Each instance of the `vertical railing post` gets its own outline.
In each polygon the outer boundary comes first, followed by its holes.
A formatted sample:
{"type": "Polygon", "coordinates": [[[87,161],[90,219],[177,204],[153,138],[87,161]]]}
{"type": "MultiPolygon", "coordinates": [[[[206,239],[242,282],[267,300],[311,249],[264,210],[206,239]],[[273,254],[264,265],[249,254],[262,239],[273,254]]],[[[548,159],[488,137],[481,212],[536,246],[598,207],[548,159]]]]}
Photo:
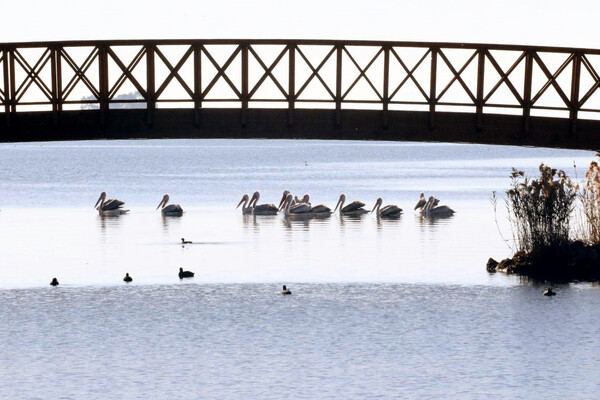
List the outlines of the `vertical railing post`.
{"type": "Polygon", "coordinates": [[[342,92],[342,60],[343,44],[337,44],[336,47],[336,94],[335,101],[336,105],[335,114],[335,127],[341,127],[341,114],[342,92]]]}
{"type": "Polygon", "coordinates": [[[288,83],[288,127],[293,127],[294,123],[295,99],[296,101],[295,86],[295,56],[296,44],[289,44],[288,47],[289,68],[288,83]]]}
{"type": "MultiPolygon", "coordinates": [[[[51,77],[51,94],[52,116],[53,126],[56,126],[58,123],[58,84],[57,63],[57,51],[55,47],[51,47],[50,50],[51,77]]],[[[58,57],[60,57],[59,53],[58,57]]]]}
{"type": "Polygon", "coordinates": [[[486,49],[478,49],[478,54],[477,85],[476,102],[476,130],[480,133],[483,129],[483,117],[484,95],[484,83],[485,61],[485,55],[486,49]]]}
{"type": "Polygon", "coordinates": [[[9,77],[9,53],[5,48],[3,51],[3,79],[4,97],[4,101],[5,123],[7,128],[10,127],[10,107],[11,101],[9,77]]]}
{"type": "Polygon", "coordinates": [[[108,69],[108,57],[107,48],[105,44],[101,44],[99,47],[99,91],[100,122],[101,126],[105,126],[107,118],[107,114],[109,107],[109,92],[108,88],[109,84],[108,69]]]}
{"type": "Polygon", "coordinates": [[[525,70],[524,85],[523,108],[523,131],[524,135],[528,134],[530,130],[530,116],[532,104],[531,98],[532,94],[532,82],[533,60],[532,50],[527,50],[525,58],[525,70]]]}
{"type": "Polygon", "coordinates": [[[572,78],[571,85],[570,110],[571,134],[575,134],[577,130],[577,123],[579,107],[579,94],[580,86],[581,64],[581,53],[575,53],[573,59],[572,78]]]}
{"type": "Polygon", "coordinates": [[[154,115],[156,106],[155,63],[155,44],[150,43],[146,45],[147,88],[146,86],[147,98],[147,126],[152,127],[154,123],[154,115]]]}
{"type": "Polygon", "coordinates": [[[247,112],[249,99],[248,96],[248,72],[249,74],[248,65],[248,49],[249,45],[246,43],[241,44],[242,62],[242,75],[241,80],[242,84],[241,99],[241,122],[242,128],[246,128],[247,118],[247,112]]]}
{"type": "Polygon", "coordinates": [[[9,54],[10,54],[9,61],[9,70],[10,92],[10,113],[12,114],[16,113],[16,107],[17,103],[16,96],[16,88],[15,67],[15,63],[14,48],[11,48],[9,54]]]}
{"type": "Polygon", "coordinates": [[[390,46],[388,45],[384,45],[384,55],[383,78],[383,106],[382,125],[384,130],[388,130],[388,120],[389,96],[389,78],[390,46]]]}
{"type": "Polygon", "coordinates": [[[64,48],[61,46],[59,46],[55,49],[56,53],[56,74],[57,94],[56,92],[57,100],[57,109],[59,112],[63,110],[63,104],[64,100],[63,97],[62,74],[62,53],[64,48]]]}
{"type": "Polygon", "coordinates": [[[201,50],[200,45],[194,43],[194,122],[196,126],[200,125],[200,110],[202,106],[202,79],[201,54],[201,50]]]}
{"type": "Polygon", "coordinates": [[[430,130],[434,130],[436,125],[435,116],[435,111],[437,100],[436,88],[437,78],[437,59],[438,49],[432,46],[431,51],[431,61],[430,82],[429,105],[429,126],[430,130]]]}

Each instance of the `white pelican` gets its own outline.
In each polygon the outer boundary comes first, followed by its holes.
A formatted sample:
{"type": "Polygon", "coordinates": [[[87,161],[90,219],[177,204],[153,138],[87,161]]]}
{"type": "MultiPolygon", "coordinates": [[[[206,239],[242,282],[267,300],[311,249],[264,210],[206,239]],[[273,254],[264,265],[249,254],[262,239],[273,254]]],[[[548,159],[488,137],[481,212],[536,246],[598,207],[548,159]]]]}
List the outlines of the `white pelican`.
{"type": "Polygon", "coordinates": [[[246,193],[242,198],[241,200],[236,207],[236,209],[240,207],[239,206],[243,204],[242,208],[242,212],[244,215],[248,215],[253,213],[253,208],[251,204],[248,206],[249,197],[246,193]]]}
{"type": "Polygon", "coordinates": [[[426,204],[426,202],[427,202],[425,198],[424,193],[422,193],[421,192],[419,201],[417,203],[414,208],[415,211],[419,209],[421,209],[421,211],[426,204]]]}
{"type": "Polygon", "coordinates": [[[312,215],[311,210],[313,209],[308,205],[303,203],[292,205],[293,199],[293,194],[288,194],[284,203],[284,215],[287,217],[294,216],[298,216],[311,217],[312,215]]]}
{"type": "Polygon", "coordinates": [[[432,196],[430,196],[425,206],[423,207],[422,212],[423,215],[429,217],[445,217],[450,216],[454,214],[454,210],[445,205],[437,206],[439,200],[432,196]]]}
{"type": "Polygon", "coordinates": [[[156,209],[157,211],[160,207],[161,208],[161,212],[163,216],[182,216],[183,212],[183,210],[179,204],[171,204],[167,205],[167,204],[169,200],[169,194],[165,194],[156,209]]]}
{"type": "Polygon", "coordinates": [[[287,190],[284,190],[283,193],[283,195],[281,199],[279,204],[278,209],[280,211],[282,210],[285,202],[287,198],[287,195],[291,193],[287,190]]]}
{"type": "Polygon", "coordinates": [[[361,215],[369,212],[363,208],[365,204],[359,201],[354,201],[345,206],[344,205],[346,198],[345,194],[342,193],[334,210],[334,213],[338,209],[338,205],[340,209],[340,214],[349,215],[361,215]]]}
{"type": "Polygon", "coordinates": [[[381,209],[382,202],[382,198],[378,198],[371,212],[375,211],[376,208],[377,210],[376,216],[384,218],[394,218],[399,217],[402,213],[402,209],[394,205],[388,205],[382,208],[381,209]]]}
{"type": "Polygon", "coordinates": [[[260,191],[255,191],[249,205],[254,207],[253,211],[254,215],[276,215],[279,210],[274,204],[268,203],[257,205],[257,203],[260,197],[260,191]]]}
{"type": "Polygon", "coordinates": [[[125,203],[119,200],[115,199],[110,199],[106,200],[106,193],[107,192],[103,191],[97,201],[94,207],[97,209],[100,215],[106,215],[111,216],[124,214],[130,211],[122,209],[122,207],[125,203]]]}
{"type": "MultiPolygon", "coordinates": [[[[311,211],[316,217],[327,216],[331,214],[332,213],[330,208],[323,204],[320,204],[315,206],[311,206],[311,211]]],[[[310,201],[310,197],[309,194],[305,194],[302,200],[302,203],[306,204],[311,205],[310,201]]]]}

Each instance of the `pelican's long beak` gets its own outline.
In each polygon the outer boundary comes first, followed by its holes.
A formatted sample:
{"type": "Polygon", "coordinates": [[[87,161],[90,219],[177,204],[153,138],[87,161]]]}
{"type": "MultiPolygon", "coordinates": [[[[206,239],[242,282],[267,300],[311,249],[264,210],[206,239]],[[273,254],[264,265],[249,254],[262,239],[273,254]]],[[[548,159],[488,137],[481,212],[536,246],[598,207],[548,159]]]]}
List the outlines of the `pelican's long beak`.
{"type": "Polygon", "coordinates": [[[163,198],[159,204],[156,209],[157,211],[160,207],[161,208],[162,205],[163,209],[166,204],[166,202],[164,198],[163,198]]]}
{"type": "Polygon", "coordinates": [[[258,198],[254,193],[251,199],[250,198],[249,206],[252,207],[254,206],[255,208],[256,204],[255,204],[258,200],[258,198]]]}
{"type": "Polygon", "coordinates": [[[246,199],[244,198],[246,197],[243,197],[236,207],[236,209],[239,208],[240,205],[243,204],[246,199]]]}
{"type": "Polygon", "coordinates": [[[104,198],[105,197],[101,194],[94,206],[94,208],[97,208],[100,203],[101,205],[101,202],[104,198]]]}
{"type": "Polygon", "coordinates": [[[372,210],[371,209],[371,213],[374,212],[375,208],[376,209],[378,205],[378,203],[376,202],[372,210]]]}
{"type": "Polygon", "coordinates": [[[342,202],[342,198],[340,196],[340,199],[339,199],[333,212],[335,213],[337,211],[338,207],[339,205],[341,210],[341,208],[340,203],[342,202]]]}
{"type": "Polygon", "coordinates": [[[280,201],[278,208],[280,211],[283,208],[285,200],[286,200],[286,196],[287,198],[285,191],[280,201]]]}

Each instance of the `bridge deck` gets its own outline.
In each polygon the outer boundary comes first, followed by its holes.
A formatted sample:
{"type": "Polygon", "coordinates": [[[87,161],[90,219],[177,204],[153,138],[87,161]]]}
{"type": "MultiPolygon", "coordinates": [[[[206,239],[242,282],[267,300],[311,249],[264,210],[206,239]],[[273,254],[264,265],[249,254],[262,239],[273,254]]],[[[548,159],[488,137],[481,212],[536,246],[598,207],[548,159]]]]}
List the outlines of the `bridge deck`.
{"type": "MultiPolygon", "coordinates": [[[[242,127],[240,109],[202,109],[198,123],[193,109],[157,109],[152,127],[146,123],[147,111],[142,109],[110,110],[105,126],[100,125],[100,111],[65,111],[61,113],[59,124],[53,123],[52,113],[44,112],[18,113],[13,121],[13,129],[0,130],[0,140],[5,142],[63,140],[169,138],[250,138],[305,139],[378,140],[405,141],[434,141],[513,145],[521,145],[596,150],[600,150],[600,121],[579,121],[579,130],[574,134],[570,133],[570,120],[542,117],[532,117],[530,130],[527,134],[523,133],[523,120],[521,116],[502,115],[494,114],[485,116],[482,130],[476,129],[477,117],[471,113],[438,113],[436,119],[436,130],[429,129],[429,112],[394,111],[389,113],[388,127],[383,129],[381,112],[370,110],[341,110],[341,125],[336,127],[334,110],[296,110],[296,122],[292,127],[288,123],[287,109],[249,109],[246,116],[246,125],[242,127]]],[[[4,116],[0,113],[0,125],[4,116]]]]}

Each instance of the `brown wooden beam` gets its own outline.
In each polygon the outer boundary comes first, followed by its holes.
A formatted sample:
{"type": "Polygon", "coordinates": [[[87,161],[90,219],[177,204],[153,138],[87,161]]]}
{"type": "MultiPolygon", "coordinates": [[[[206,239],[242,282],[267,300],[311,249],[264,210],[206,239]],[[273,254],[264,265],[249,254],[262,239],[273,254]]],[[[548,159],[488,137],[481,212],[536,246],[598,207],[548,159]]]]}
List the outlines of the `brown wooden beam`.
{"type": "Polygon", "coordinates": [[[531,51],[526,52],[525,61],[524,93],[523,98],[523,132],[526,137],[530,130],[530,121],[532,102],[532,82],[533,60],[533,55],[531,51]]]}
{"type": "Polygon", "coordinates": [[[296,97],[295,90],[295,62],[296,46],[291,43],[288,47],[288,69],[289,67],[288,76],[288,127],[293,127],[294,123],[294,114],[296,97]]]}
{"type": "Polygon", "coordinates": [[[435,130],[436,123],[435,118],[436,107],[437,97],[436,93],[437,73],[437,62],[438,48],[431,48],[431,61],[430,80],[429,105],[429,124],[430,130],[435,130]]]}
{"type": "Polygon", "coordinates": [[[576,134],[577,130],[577,123],[579,107],[580,78],[581,72],[581,54],[576,52],[573,58],[572,76],[571,83],[570,106],[570,113],[569,117],[571,122],[571,134],[576,134]]]}
{"type": "Polygon", "coordinates": [[[154,113],[156,106],[156,87],[155,81],[156,77],[155,68],[155,51],[156,49],[154,45],[150,44],[146,46],[146,67],[147,77],[146,94],[147,116],[147,120],[146,122],[149,127],[152,127],[154,123],[154,113]]]}
{"type": "Polygon", "coordinates": [[[99,93],[100,123],[102,127],[106,125],[108,109],[109,109],[109,81],[108,58],[108,53],[105,45],[99,47],[99,93]]]}
{"type": "Polygon", "coordinates": [[[243,128],[247,127],[246,126],[247,120],[248,98],[248,72],[249,74],[248,65],[248,44],[244,43],[240,45],[241,47],[242,56],[241,77],[242,86],[241,95],[241,123],[243,128]]]}
{"type": "Polygon", "coordinates": [[[342,91],[342,63],[343,45],[336,45],[336,84],[335,107],[335,126],[340,128],[341,122],[341,113],[342,91]]]}
{"type": "Polygon", "coordinates": [[[198,45],[194,45],[194,110],[194,120],[195,126],[200,126],[200,110],[202,107],[202,80],[201,47],[198,45]]]}
{"type": "Polygon", "coordinates": [[[383,104],[382,121],[382,125],[384,130],[388,130],[388,118],[389,100],[390,102],[389,93],[389,75],[390,53],[390,46],[383,46],[384,55],[383,76],[383,95],[382,100],[383,104]]]}
{"type": "Polygon", "coordinates": [[[4,100],[5,124],[7,128],[10,127],[10,115],[11,107],[10,109],[11,101],[11,93],[9,77],[9,53],[7,49],[2,49],[3,57],[3,78],[4,100]]]}
{"type": "Polygon", "coordinates": [[[477,78],[476,101],[476,128],[479,133],[483,130],[483,117],[484,95],[484,85],[485,59],[486,55],[484,50],[478,50],[478,57],[477,78]]]}

